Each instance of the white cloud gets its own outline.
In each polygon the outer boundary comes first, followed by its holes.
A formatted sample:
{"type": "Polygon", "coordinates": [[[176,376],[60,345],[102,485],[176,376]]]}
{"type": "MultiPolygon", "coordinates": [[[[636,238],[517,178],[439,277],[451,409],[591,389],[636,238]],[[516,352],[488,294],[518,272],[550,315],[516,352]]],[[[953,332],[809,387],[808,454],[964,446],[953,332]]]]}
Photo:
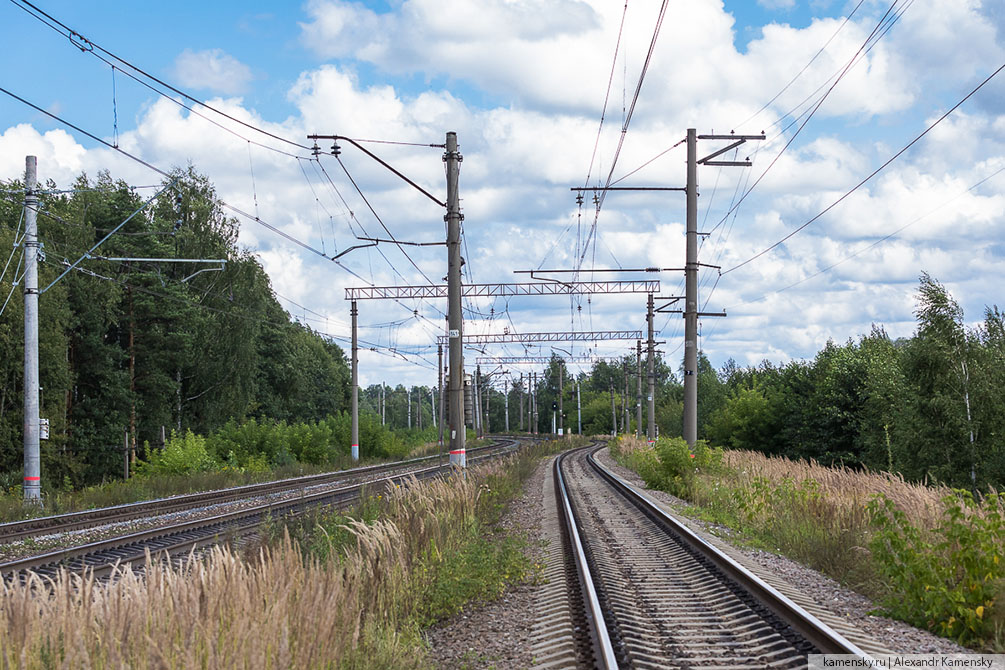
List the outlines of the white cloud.
{"type": "Polygon", "coordinates": [[[187,48],[179,54],[175,61],[173,73],[181,86],[228,95],[235,95],[245,92],[254,77],[250,68],[222,50],[218,48],[195,52],[187,48]]]}
{"type": "MultiPolygon", "coordinates": [[[[235,117],[291,139],[317,132],[430,144],[442,143],[445,130],[456,130],[464,157],[461,174],[468,266],[477,282],[514,281],[512,270],[539,266],[569,267],[594,221],[589,197],[580,211],[569,188],[583,183],[590,162],[622,3],[529,0],[462,5],[452,20],[434,0],[403,0],[383,15],[349,2],[310,3],[302,39],[323,57],[373,63],[379,70],[448,83],[413,94],[378,78],[362,79],[345,60],[304,70],[286,96],[295,113],[280,123],[261,117],[236,98],[209,101],[235,117]],[[499,105],[466,96],[472,85],[499,105]]],[[[837,29],[841,19],[815,20],[804,29],[769,24],[741,55],[733,42],[734,20],[716,0],[696,0],[667,22],[615,175],[640,165],[681,138],[687,126],[716,132],[769,130],[769,142],[745,146],[739,157],[754,156],[754,168],[699,168],[699,223],[713,234],[702,247],[701,261],[731,268],[791,232],[840,196],[940,114],[941,96],[954,96],[957,83],[926,73],[928,55],[911,56],[910,36],[931,36],[932,58],[947,58],[973,35],[976,52],[991,58],[999,48],[973,2],[945,10],[918,0],[895,28],[844,81],[735,214],[723,215],[792,136],[776,136],[778,114],[809,95],[856,51],[877,16],[856,16],[822,56],[774,105],[743,129],[736,127],[784,85],[837,29]],[[955,26],[957,38],[932,23],[940,16],[955,26]]],[[[967,189],[1005,164],[1005,113],[967,106],[832,212],[757,261],[720,277],[707,308],[729,308],[730,318],[703,323],[704,343],[714,362],[731,357],[745,363],[811,356],[829,339],[843,341],[883,322],[892,336],[911,334],[914,287],[922,269],[945,281],[973,318],[990,302],[1004,267],[1005,175],[972,191],[967,189]],[[863,248],[906,224],[902,232],[872,249],[863,248]]],[[[328,253],[357,244],[352,232],[386,235],[331,156],[321,157],[338,195],[314,165],[254,147],[165,100],[152,102],[120,137],[122,147],[161,167],[193,164],[209,175],[226,201],[262,219],[328,253]]],[[[425,280],[393,245],[357,250],[341,259],[362,280],[246,219],[239,239],[257,250],[278,292],[325,316],[287,308],[314,327],[349,336],[344,288],[365,284],[423,284],[425,280]]],[[[683,265],[683,195],[675,193],[611,193],[598,222],[597,266],[670,267],[683,265]]],[[[644,327],[644,295],[596,296],[579,311],[568,298],[482,299],[471,304],[487,316],[472,316],[469,332],[499,332],[504,325],[524,331],[644,327]]],[[[77,173],[107,168],[130,183],[150,183],[151,173],[106,149],[86,149],[64,131],[43,132],[21,123],[0,135],[0,176],[19,176],[26,152],[40,155],[40,175],[68,184],[77,173]]],[[[442,240],[442,210],[345,141],[341,159],[386,225],[400,240],[442,240]]],[[[361,331],[361,338],[387,346],[428,345],[442,329],[441,303],[363,302],[359,317],[364,326],[404,319],[400,326],[361,331]]],[[[652,14],[632,4],[626,24],[627,82],[620,65],[590,184],[606,177],[620,133],[622,87],[629,93],[652,29],[652,14]]],[[[442,148],[366,145],[438,198],[444,194],[442,148]]],[[[402,365],[402,359],[363,352],[361,374],[364,385],[381,380],[431,383],[434,371],[402,365]]],[[[682,146],[656,161],[624,185],[681,186],[685,177],[682,146]]],[[[445,272],[442,246],[407,249],[424,273],[437,282],[445,272]]],[[[664,293],[675,293],[680,276],[663,274],[664,293]]],[[[703,272],[702,299],[717,280],[712,269],[703,272]]],[[[681,320],[673,317],[661,337],[673,341],[681,320]]],[[[600,353],[620,353],[624,343],[612,343],[600,353]]]]}

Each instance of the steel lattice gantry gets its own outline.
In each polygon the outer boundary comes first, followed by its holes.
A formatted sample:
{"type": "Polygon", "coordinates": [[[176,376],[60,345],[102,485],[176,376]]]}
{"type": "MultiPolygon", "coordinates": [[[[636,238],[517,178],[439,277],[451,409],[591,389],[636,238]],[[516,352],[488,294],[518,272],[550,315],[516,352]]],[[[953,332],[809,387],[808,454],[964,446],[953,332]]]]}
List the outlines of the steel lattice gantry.
{"type": "MultiPolygon", "coordinates": [[[[659,293],[661,283],[657,280],[646,281],[570,282],[544,282],[481,284],[466,284],[462,286],[462,296],[467,297],[481,297],[535,295],[601,294],[608,293],[659,293]]],[[[346,288],[346,300],[385,299],[412,299],[447,298],[447,285],[418,285],[416,286],[397,286],[346,288]]]]}
{"type": "MultiPolygon", "coordinates": [[[[552,359],[549,357],[477,357],[475,362],[479,365],[509,365],[532,364],[548,364],[552,359]]],[[[603,361],[614,361],[621,360],[616,358],[589,356],[565,356],[560,358],[566,363],[591,363],[603,361]]]]}
{"type": "MultiPolygon", "coordinates": [[[[642,330],[636,331],[575,331],[535,333],[516,333],[465,335],[464,340],[465,345],[548,342],[629,340],[642,340],[642,330]]],[[[437,344],[446,344],[450,339],[446,336],[437,336],[437,344]]]]}

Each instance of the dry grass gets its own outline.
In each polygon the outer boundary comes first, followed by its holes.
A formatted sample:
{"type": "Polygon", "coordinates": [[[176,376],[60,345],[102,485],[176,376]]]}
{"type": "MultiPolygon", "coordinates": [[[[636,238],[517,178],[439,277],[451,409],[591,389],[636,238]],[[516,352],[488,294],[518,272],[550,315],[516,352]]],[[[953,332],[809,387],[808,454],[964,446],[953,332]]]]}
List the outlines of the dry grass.
{"type": "Polygon", "coordinates": [[[847,512],[861,509],[874,495],[883,494],[905,513],[913,525],[922,528],[933,528],[940,522],[944,505],[942,499],[953,492],[947,487],[907,482],[898,474],[852,469],[844,466],[838,467],[823,466],[815,461],[793,460],[779,456],[768,456],[755,452],[730,450],[725,452],[724,463],[734,474],[737,484],[749,486],[757,477],[776,484],[788,478],[797,482],[812,481],[817,483],[819,491],[829,502],[847,512]]]}
{"type": "Polygon", "coordinates": [[[413,581],[423,578],[414,569],[428,548],[448,547],[464,525],[471,523],[479,494],[479,474],[466,479],[406,484],[391,497],[388,516],[369,525],[350,521],[349,529],[357,542],[326,562],[306,557],[288,537],[273,549],[265,548],[249,561],[224,548],[214,548],[206,561],[193,561],[184,569],[152,562],[143,576],[124,568],[113,583],[106,585],[63,572],[52,581],[33,577],[25,583],[0,586],[0,656],[4,667],[36,668],[79,667],[112,668],[281,668],[392,667],[414,667],[422,662],[413,640],[403,639],[397,627],[417,605],[413,581]]]}
{"type": "MultiPolygon", "coordinates": [[[[817,491],[841,514],[858,514],[875,494],[883,494],[905,513],[912,524],[920,528],[930,529],[938,525],[945,507],[942,499],[953,492],[947,487],[908,482],[898,474],[819,465],[815,460],[794,460],[781,456],[768,456],[758,452],[725,450],[723,460],[725,471],[710,475],[709,479],[718,478],[733,488],[752,489],[758,479],[777,486],[788,480],[797,484],[808,481],[816,482],[817,491]]],[[[642,454],[652,449],[645,440],[627,437],[621,439],[620,449],[623,455],[642,454]]]]}

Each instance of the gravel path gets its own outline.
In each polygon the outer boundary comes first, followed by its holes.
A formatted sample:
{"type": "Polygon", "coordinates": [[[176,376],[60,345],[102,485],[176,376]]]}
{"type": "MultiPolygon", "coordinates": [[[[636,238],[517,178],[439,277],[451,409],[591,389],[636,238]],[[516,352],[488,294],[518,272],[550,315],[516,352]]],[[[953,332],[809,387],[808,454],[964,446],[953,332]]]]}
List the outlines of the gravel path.
{"type": "MultiPolygon", "coordinates": [[[[498,601],[474,606],[449,620],[425,632],[430,646],[429,657],[431,666],[440,669],[466,669],[521,670],[531,666],[531,656],[528,641],[534,620],[534,598],[538,587],[532,580],[513,587],[498,601]]],[[[527,534],[530,554],[529,560],[539,564],[543,558],[541,543],[541,521],[543,506],[542,486],[545,476],[549,474],[550,459],[544,459],[524,485],[523,494],[510,505],[501,523],[506,532],[527,534]]]]}

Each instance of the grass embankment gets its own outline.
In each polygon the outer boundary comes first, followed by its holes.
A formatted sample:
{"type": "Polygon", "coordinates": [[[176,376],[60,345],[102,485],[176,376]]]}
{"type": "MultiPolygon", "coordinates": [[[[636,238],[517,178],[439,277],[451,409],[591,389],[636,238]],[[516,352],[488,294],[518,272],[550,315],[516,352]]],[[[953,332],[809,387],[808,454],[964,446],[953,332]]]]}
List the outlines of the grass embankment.
{"type": "Polygon", "coordinates": [[[886,614],[981,650],[1005,651],[1005,497],[991,492],[978,502],[966,491],[906,482],[896,475],[822,466],[814,462],[797,461],[755,453],[710,448],[700,441],[690,453],[684,440],[661,438],[653,448],[643,441],[623,438],[610,444],[616,460],[637,471],[650,487],[668,491],[692,503],[694,515],[738,530],[745,542],[795,558],[878,600],[886,614]]]}
{"type": "Polygon", "coordinates": [[[473,600],[496,598],[509,584],[532,576],[537,569],[523,551],[527,539],[507,536],[496,526],[506,505],[519,491],[541,456],[560,447],[558,443],[540,445],[498,463],[470,469],[467,477],[408,484],[388,494],[368,496],[349,514],[320,511],[289,526],[274,526],[266,536],[266,544],[247,558],[225,548],[214,549],[209,559],[182,569],[151,565],[144,579],[127,571],[114,584],[102,585],[63,574],[47,588],[40,581],[0,586],[0,657],[6,665],[35,669],[61,666],[155,668],[425,668],[422,628],[460,610],[473,600]]]}

